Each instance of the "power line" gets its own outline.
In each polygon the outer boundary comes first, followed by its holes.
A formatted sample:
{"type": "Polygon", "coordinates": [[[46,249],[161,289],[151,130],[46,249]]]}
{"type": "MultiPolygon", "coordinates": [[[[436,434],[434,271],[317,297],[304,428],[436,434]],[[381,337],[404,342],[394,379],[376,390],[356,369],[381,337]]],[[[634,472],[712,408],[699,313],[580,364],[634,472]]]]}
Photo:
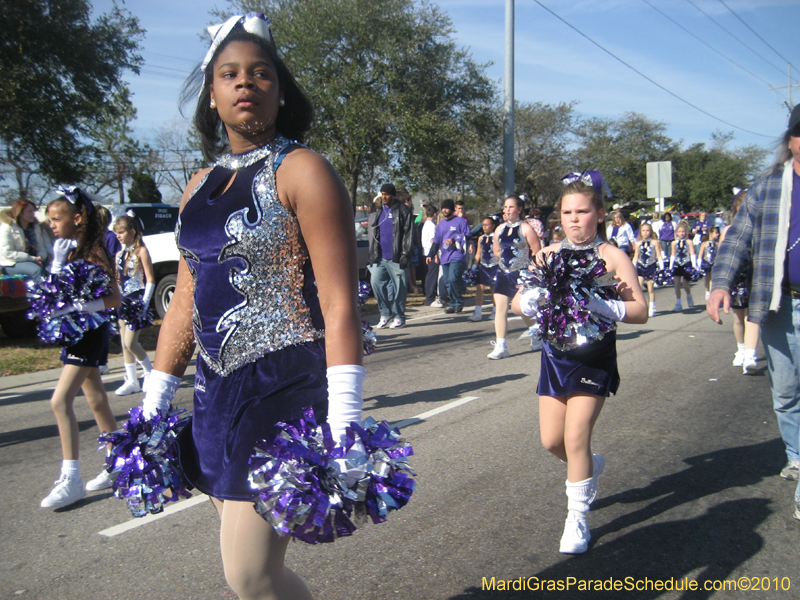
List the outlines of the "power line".
{"type": "Polygon", "coordinates": [[[774,51],[782,60],[788,64],[792,62],[784,57],[774,48],[760,35],[747,23],[735,12],[726,4],[724,0],[719,0],[721,4],[727,8],[731,13],[757,37],[768,47],[774,51]]]}
{"type": "Polygon", "coordinates": [[[700,112],[724,124],[744,132],[763,137],[771,138],[774,137],[748,130],[728,122],[700,108],[688,101],[684,99],[649,77],[614,54],[547,7],[538,0],[533,1],[561,21],[580,35],[592,43],[618,61],[633,71],[670,95],[700,112]]]}
{"type": "Polygon", "coordinates": [[[178,60],[179,60],[191,63],[195,66],[199,61],[182,57],[178,57],[159,53],[145,50],[141,51],[145,54],[153,54],[151,55],[178,60]]]}
{"type": "Polygon", "coordinates": [[[658,12],[677,26],[716,53],[750,75],[757,79],[768,86],[771,83],[750,71],[710,45],[704,40],[690,31],[654,5],[648,0],[641,0],[645,3],[658,12]]]}
{"type": "Polygon", "coordinates": [[[698,6],[697,6],[693,0],[686,0],[694,7],[737,41],[771,66],[783,74],[784,74],[783,70],[772,63],[744,42],[698,6]]]}

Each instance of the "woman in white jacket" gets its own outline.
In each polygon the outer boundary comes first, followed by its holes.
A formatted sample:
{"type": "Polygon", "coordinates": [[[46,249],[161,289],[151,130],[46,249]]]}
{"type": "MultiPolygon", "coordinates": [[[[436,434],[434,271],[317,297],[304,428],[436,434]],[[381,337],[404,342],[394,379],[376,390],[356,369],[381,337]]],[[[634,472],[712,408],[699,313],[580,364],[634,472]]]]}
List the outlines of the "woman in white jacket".
{"type": "Polygon", "coordinates": [[[635,236],[631,225],[626,221],[624,216],[620,211],[612,213],[612,222],[607,229],[607,237],[609,241],[614,240],[618,247],[627,253],[632,254],[635,242],[635,236]]]}
{"type": "Polygon", "coordinates": [[[52,255],[52,243],[49,237],[42,229],[35,216],[36,207],[31,201],[21,199],[16,201],[10,209],[0,213],[0,266],[6,275],[26,275],[35,279],[43,276],[45,272],[45,266],[52,255]]]}

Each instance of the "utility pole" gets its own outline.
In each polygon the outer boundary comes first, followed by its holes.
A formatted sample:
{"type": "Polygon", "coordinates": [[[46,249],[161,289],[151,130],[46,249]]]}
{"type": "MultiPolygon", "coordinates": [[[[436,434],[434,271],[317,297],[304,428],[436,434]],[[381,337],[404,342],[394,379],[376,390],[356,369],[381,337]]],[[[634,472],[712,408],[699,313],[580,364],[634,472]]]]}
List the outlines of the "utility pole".
{"type": "Polygon", "coordinates": [[[514,0],[506,0],[506,11],[505,18],[506,31],[505,40],[506,44],[505,61],[505,88],[503,134],[503,184],[504,198],[514,193],[515,189],[514,130],[514,0]]]}
{"type": "Polygon", "coordinates": [[[784,101],[784,105],[788,108],[789,112],[791,112],[794,106],[792,99],[792,87],[800,87],[800,84],[792,84],[792,66],[790,62],[788,65],[788,82],[787,86],[769,86],[769,89],[773,90],[788,88],[788,102],[784,101]]]}

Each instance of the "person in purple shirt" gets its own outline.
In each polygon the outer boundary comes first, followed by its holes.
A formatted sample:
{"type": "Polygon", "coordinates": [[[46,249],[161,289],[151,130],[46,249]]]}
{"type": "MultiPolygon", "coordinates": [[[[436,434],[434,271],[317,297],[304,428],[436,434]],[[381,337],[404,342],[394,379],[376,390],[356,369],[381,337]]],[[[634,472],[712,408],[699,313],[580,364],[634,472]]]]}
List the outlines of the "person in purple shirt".
{"type": "Polygon", "coordinates": [[[442,202],[441,211],[443,218],[438,224],[431,248],[426,259],[427,265],[431,263],[441,248],[439,260],[441,264],[449,298],[449,305],[445,311],[449,314],[462,312],[464,303],[463,296],[465,286],[462,276],[466,266],[470,229],[466,219],[455,215],[455,202],[451,199],[446,199],[442,202]]]}
{"type": "Polygon", "coordinates": [[[379,307],[380,319],[376,328],[398,328],[404,326],[407,291],[407,270],[412,251],[413,241],[413,213],[407,206],[398,200],[395,185],[386,182],[381,189],[382,205],[369,215],[369,257],[371,276],[371,286],[379,307]],[[389,291],[390,280],[393,288],[393,295],[389,291]]]}

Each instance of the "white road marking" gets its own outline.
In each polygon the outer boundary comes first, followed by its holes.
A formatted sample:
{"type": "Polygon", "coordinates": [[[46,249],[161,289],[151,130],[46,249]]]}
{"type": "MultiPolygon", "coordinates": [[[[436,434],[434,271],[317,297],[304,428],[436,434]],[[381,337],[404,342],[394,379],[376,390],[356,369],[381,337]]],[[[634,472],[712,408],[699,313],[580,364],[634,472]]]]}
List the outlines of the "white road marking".
{"type": "MultiPolygon", "coordinates": [[[[108,537],[113,537],[142,526],[146,525],[175,513],[194,506],[208,500],[208,496],[197,492],[192,498],[171,504],[160,513],[154,515],[150,514],[144,517],[136,518],[121,524],[102,530],[98,534],[108,537]]],[[[434,416],[478,399],[478,397],[464,397],[413,417],[394,423],[394,427],[403,428],[426,420],[434,416]]]]}
{"type": "Polygon", "coordinates": [[[401,429],[408,426],[421,422],[431,417],[475,400],[479,397],[466,397],[454,401],[435,409],[426,412],[411,418],[394,423],[393,426],[401,429]]]}
{"type": "Polygon", "coordinates": [[[197,493],[191,498],[171,504],[160,513],[156,514],[149,514],[145,517],[135,518],[129,521],[106,529],[99,532],[99,534],[108,537],[113,537],[141,526],[146,525],[177,512],[184,510],[206,501],[210,497],[201,493],[197,493]]]}

